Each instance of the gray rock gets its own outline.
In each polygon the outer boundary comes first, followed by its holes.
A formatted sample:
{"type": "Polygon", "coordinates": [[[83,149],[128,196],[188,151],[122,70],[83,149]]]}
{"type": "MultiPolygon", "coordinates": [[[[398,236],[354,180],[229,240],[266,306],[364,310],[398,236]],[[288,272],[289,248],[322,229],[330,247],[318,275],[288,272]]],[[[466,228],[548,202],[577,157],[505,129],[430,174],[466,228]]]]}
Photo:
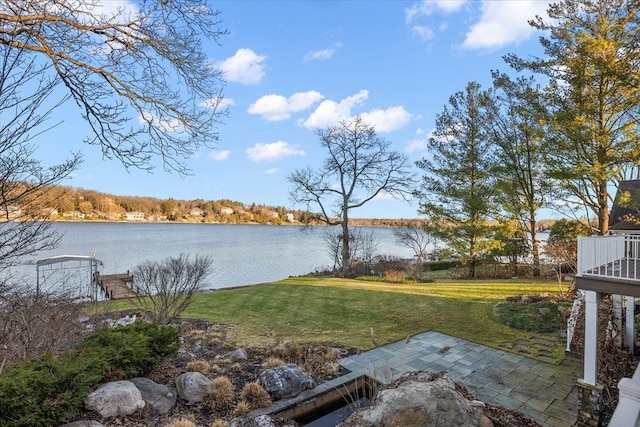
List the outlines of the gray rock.
{"type": "Polygon", "coordinates": [[[471,402],[456,390],[454,382],[446,375],[417,375],[413,374],[406,377],[393,388],[386,389],[379,392],[373,407],[357,410],[354,414],[338,426],[345,427],[402,426],[422,427],[439,426],[488,427],[494,424],[483,414],[477,402],[471,402]]]}
{"type": "Polygon", "coordinates": [[[249,359],[248,358],[248,354],[245,349],[241,348],[238,348],[231,353],[230,356],[231,361],[236,362],[249,359]]]}
{"type": "Polygon", "coordinates": [[[181,399],[187,400],[190,403],[194,403],[201,402],[209,390],[212,383],[212,381],[202,374],[198,372],[187,372],[180,375],[176,380],[176,384],[178,395],[181,399]]]}
{"type": "Polygon", "coordinates": [[[104,427],[103,424],[93,420],[88,420],[84,421],[77,421],[73,422],[58,426],[60,427],[104,427]]]}
{"type": "Polygon", "coordinates": [[[292,420],[287,420],[280,418],[273,418],[267,415],[251,416],[245,416],[237,417],[231,420],[229,427],[298,427],[298,423],[292,420]]]}
{"type": "Polygon", "coordinates": [[[136,411],[145,407],[145,403],[138,388],[131,381],[117,381],[108,383],[101,385],[86,398],[84,402],[85,408],[99,413],[102,417],[125,416],[133,414],[136,411]]]}
{"type": "Polygon", "coordinates": [[[542,307],[538,309],[541,315],[544,316],[548,315],[550,313],[550,309],[545,307],[542,307]]]}
{"type": "Polygon", "coordinates": [[[567,319],[569,318],[571,314],[571,310],[564,306],[561,306],[561,305],[557,307],[558,312],[565,318],[567,319]]]}
{"type": "Polygon", "coordinates": [[[161,384],[159,384],[147,378],[134,378],[130,380],[140,391],[143,399],[148,407],[160,414],[163,415],[169,414],[176,404],[177,400],[177,393],[172,389],[161,384]]]}
{"type": "Polygon", "coordinates": [[[270,395],[273,400],[295,397],[303,391],[309,389],[315,388],[315,383],[311,377],[294,364],[290,363],[265,370],[258,377],[257,383],[261,385],[270,395]]]}

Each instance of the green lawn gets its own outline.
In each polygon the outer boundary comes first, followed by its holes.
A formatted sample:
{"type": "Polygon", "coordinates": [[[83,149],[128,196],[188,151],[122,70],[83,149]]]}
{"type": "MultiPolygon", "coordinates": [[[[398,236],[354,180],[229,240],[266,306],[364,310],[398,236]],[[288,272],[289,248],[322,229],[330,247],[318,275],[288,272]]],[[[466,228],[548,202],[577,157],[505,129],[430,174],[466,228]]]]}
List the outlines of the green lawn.
{"type": "MultiPolygon", "coordinates": [[[[370,332],[373,327],[379,345],[404,339],[408,336],[430,330],[437,331],[494,347],[512,344],[523,338],[545,335],[512,329],[498,322],[494,314],[494,305],[509,296],[524,294],[558,293],[558,282],[517,280],[493,281],[461,281],[440,279],[432,283],[398,284],[331,278],[316,278],[302,277],[251,287],[200,293],[182,317],[199,318],[232,325],[231,340],[239,344],[264,343],[288,340],[303,343],[320,343],[333,344],[366,350],[373,347],[370,332]]],[[[563,351],[560,346],[556,354],[558,359],[562,359],[563,351]]]]}

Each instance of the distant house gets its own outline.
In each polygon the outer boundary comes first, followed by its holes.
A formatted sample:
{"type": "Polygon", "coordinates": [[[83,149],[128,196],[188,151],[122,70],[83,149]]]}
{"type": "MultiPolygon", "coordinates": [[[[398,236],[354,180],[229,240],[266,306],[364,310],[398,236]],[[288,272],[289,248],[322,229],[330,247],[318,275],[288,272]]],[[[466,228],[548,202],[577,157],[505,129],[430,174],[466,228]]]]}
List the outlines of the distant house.
{"type": "MultiPolygon", "coordinates": [[[[640,180],[621,181],[610,214],[609,226],[610,236],[579,236],[578,241],[576,286],[581,292],[585,307],[584,368],[584,377],[581,381],[582,395],[580,402],[586,402],[601,389],[597,383],[598,367],[598,340],[599,306],[603,295],[611,295],[615,319],[621,333],[619,345],[625,345],[632,353],[635,347],[635,316],[636,298],[640,298],[640,180]]],[[[623,378],[619,384],[620,398],[618,406],[609,425],[622,426],[635,426],[640,409],[640,371],[636,370],[633,379],[623,378]]],[[[590,413],[584,417],[592,419],[598,414],[590,413]]],[[[578,423],[584,409],[579,408],[578,423]]],[[[568,334],[569,348],[571,334],[568,334]]]]}
{"type": "Polygon", "coordinates": [[[228,207],[222,207],[224,208],[220,208],[219,212],[223,215],[231,215],[235,212],[234,211],[232,208],[228,207]]]}
{"type": "Polygon", "coordinates": [[[65,218],[76,219],[83,219],[85,218],[85,214],[79,211],[68,211],[63,214],[64,219],[65,218]]]}
{"type": "Polygon", "coordinates": [[[142,212],[126,212],[124,215],[124,219],[130,221],[137,221],[144,220],[146,215],[142,212]]]}
{"type": "Polygon", "coordinates": [[[198,208],[195,208],[190,211],[190,216],[203,216],[204,212],[202,209],[198,208]]]}
{"type": "Polygon", "coordinates": [[[286,216],[286,221],[289,222],[294,222],[295,220],[295,218],[293,214],[291,213],[287,213],[286,216]]]}

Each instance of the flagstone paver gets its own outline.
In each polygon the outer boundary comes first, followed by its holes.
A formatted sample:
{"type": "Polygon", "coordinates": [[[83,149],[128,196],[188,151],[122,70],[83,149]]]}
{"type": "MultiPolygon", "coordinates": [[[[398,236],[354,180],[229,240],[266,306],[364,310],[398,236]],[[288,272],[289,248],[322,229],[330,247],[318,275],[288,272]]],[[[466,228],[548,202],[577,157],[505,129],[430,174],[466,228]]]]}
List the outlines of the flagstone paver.
{"type": "Polygon", "coordinates": [[[430,331],[410,337],[408,343],[404,340],[339,360],[341,365],[356,375],[367,375],[382,383],[391,383],[404,374],[413,371],[446,371],[453,380],[463,385],[477,398],[487,403],[518,411],[531,417],[544,426],[572,426],[576,419],[578,400],[577,382],[582,363],[569,356],[559,366],[502,350],[493,348],[436,332],[430,331]]]}

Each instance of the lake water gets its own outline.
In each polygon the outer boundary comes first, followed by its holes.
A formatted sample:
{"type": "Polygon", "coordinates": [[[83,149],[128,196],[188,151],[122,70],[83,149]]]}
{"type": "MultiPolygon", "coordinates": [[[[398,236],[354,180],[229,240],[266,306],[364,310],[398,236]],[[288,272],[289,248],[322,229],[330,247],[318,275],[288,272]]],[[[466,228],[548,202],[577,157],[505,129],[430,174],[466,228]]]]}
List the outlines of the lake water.
{"type": "MultiPolygon", "coordinates": [[[[213,271],[207,281],[206,288],[221,288],[270,282],[331,267],[333,263],[327,252],[322,236],[327,227],[312,227],[304,231],[298,226],[229,225],[223,224],[92,223],[53,223],[52,226],[62,234],[61,244],[56,250],[38,253],[37,259],[58,255],[90,255],[95,252],[95,257],[104,264],[99,270],[101,274],[123,273],[148,260],[159,260],[184,253],[194,255],[199,254],[211,256],[213,260],[213,271]]],[[[410,249],[396,244],[392,228],[360,227],[365,233],[372,232],[379,246],[375,254],[407,258],[414,256],[410,249]]],[[[18,274],[36,277],[35,265],[27,265],[14,269],[18,274]]],[[[86,277],[88,268],[78,273],[86,277]]]]}

